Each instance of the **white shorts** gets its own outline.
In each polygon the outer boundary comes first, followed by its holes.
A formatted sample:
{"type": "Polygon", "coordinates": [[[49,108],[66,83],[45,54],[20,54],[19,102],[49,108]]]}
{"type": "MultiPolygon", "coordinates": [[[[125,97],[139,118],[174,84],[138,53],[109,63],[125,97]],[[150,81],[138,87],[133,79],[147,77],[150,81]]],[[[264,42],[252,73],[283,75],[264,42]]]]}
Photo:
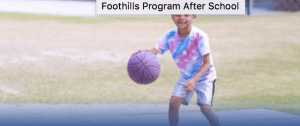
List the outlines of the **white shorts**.
{"type": "Polygon", "coordinates": [[[205,104],[212,105],[213,103],[213,99],[215,87],[215,82],[216,80],[211,81],[197,82],[193,91],[191,92],[186,92],[184,87],[185,83],[181,80],[178,80],[173,91],[172,96],[175,96],[183,98],[183,103],[181,104],[188,105],[194,93],[196,92],[197,96],[197,103],[198,105],[205,104]]]}

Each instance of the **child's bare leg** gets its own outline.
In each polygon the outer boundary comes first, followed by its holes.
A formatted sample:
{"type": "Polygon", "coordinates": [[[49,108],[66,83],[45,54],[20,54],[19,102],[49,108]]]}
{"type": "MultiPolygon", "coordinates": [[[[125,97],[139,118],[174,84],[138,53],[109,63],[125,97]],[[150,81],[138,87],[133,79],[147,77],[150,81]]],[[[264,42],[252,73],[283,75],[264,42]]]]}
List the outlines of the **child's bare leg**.
{"type": "Polygon", "coordinates": [[[183,101],[183,99],[179,97],[173,96],[172,96],[170,100],[169,107],[169,125],[172,126],[177,126],[179,119],[179,110],[180,106],[183,101]]]}
{"type": "Polygon", "coordinates": [[[211,126],[220,126],[220,124],[219,120],[217,116],[213,111],[211,105],[203,104],[201,106],[200,104],[201,111],[205,116],[208,120],[211,126]]]}

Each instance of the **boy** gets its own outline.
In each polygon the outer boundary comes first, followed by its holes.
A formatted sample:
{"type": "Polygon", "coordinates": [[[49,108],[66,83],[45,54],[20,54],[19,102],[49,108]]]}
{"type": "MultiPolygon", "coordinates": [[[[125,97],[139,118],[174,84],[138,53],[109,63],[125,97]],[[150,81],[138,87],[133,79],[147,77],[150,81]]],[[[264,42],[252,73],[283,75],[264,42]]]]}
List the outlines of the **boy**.
{"type": "Polygon", "coordinates": [[[212,110],[212,103],[214,91],[214,85],[216,77],[216,72],[213,64],[209,46],[208,37],[204,32],[192,26],[192,22],[196,19],[196,15],[172,15],[172,19],[177,27],[165,33],[163,37],[154,48],[149,51],[156,55],[159,53],[162,54],[168,50],[171,52],[172,56],[178,67],[181,73],[181,75],[173,91],[169,106],[169,122],[170,126],[177,126],[179,120],[179,116],[178,112],[181,104],[188,105],[189,101],[195,91],[197,95],[197,103],[200,107],[201,111],[205,116],[209,122],[212,126],[216,126],[220,125],[219,120],[215,113],[212,110]]]}

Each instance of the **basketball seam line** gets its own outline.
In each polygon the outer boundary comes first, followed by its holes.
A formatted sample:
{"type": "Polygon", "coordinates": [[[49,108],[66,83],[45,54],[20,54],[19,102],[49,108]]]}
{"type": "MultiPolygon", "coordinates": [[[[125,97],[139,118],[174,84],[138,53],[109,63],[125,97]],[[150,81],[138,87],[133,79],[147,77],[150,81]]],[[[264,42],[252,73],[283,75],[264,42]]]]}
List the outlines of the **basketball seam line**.
{"type": "Polygon", "coordinates": [[[130,76],[134,75],[137,71],[139,69],[143,66],[145,65],[139,65],[141,66],[137,68],[130,76]]]}
{"type": "Polygon", "coordinates": [[[146,53],[144,53],[144,56],[142,60],[144,60],[146,57],[146,53]]]}
{"type": "MultiPolygon", "coordinates": [[[[154,57],[150,59],[144,63],[142,61],[143,66],[144,64],[145,69],[147,69],[148,73],[151,75],[152,79],[155,79],[151,72],[150,71],[145,65],[146,63],[155,58],[157,57],[154,57]]],[[[146,56],[146,52],[144,55],[144,59],[142,60],[144,60],[146,56]]],[[[144,74],[144,71],[146,70],[144,70],[142,74],[144,74]]],[[[142,75],[142,77],[143,77],[143,76],[142,75]]]]}
{"type": "MultiPolygon", "coordinates": [[[[145,67],[152,77],[152,78],[156,80],[149,70],[148,68],[146,67],[145,67]]],[[[143,65],[147,63],[153,59],[157,57],[154,57],[150,59],[143,64],[143,65]]],[[[159,69],[161,68],[156,66],[150,65],[152,66],[148,66],[148,67],[152,67],[159,68],[159,69]]]]}
{"type": "Polygon", "coordinates": [[[128,65],[135,65],[139,63],[137,63],[128,63],[128,65]]]}
{"type": "MultiPolygon", "coordinates": [[[[143,64],[141,65],[145,67],[145,69],[142,73],[142,84],[143,82],[143,75],[145,70],[147,69],[147,70],[150,74],[153,80],[154,78],[154,77],[149,70],[144,64],[142,61],[143,60],[140,60],[137,56],[133,55],[143,64]]],[[[137,70],[138,70],[138,69],[137,68],[137,70]]]]}
{"type": "MultiPolygon", "coordinates": [[[[156,79],[154,77],[149,70],[139,58],[135,55],[134,55],[142,64],[145,68],[146,70],[147,68],[147,70],[150,74],[152,78],[152,79],[156,79]]],[[[143,74],[145,70],[141,73],[143,74]]],[[[138,70],[138,69],[137,68],[137,70],[138,70]]]]}
{"type": "Polygon", "coordinates": [[[149,62],[150,61],[156,57],[154,57],[145,62],[145,64],[149,62]]]}
{"type": "MultiPolygon", "coordinates": [[[[130,76],[134,75],[138,69],[140,69],[143,65],[145,68],[145,64],[144,66],[143,62],[141,62],[141,61],[136,55],[132,55],[134,56],[140,61],[138,62],[143,64],[135,70],[130,76]]],[[[136,63],[137,64],[132,64],[134,65],[138,64],[136,63]]],[[[145,54],[144,57],[145,59],[145,54]]]]}
{"type": "Polygon", "coordinates": [[[144,73],[146,69],[144,69],[142,73],[141,82],[144,83],[144,77],[143,79],[144,73]]]}
{"type": "Polygon", "coordinates": [[[148,66],[149,67],[153,67],[161,69],[160,68],[160,67],[152,65],[148,66]]]}

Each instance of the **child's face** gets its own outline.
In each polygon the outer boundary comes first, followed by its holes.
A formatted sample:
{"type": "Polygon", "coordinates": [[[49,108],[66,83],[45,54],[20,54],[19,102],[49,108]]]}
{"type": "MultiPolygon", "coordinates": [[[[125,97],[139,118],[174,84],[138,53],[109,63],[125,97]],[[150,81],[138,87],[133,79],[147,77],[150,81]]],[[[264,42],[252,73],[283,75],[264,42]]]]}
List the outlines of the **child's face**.
{"type": "Polygon", "coordinates": [[[179,29],[183,29],[191,27],[192,23],[196,18],[196,15],[172,15],[172,19],[178,28],[179,29]]]}

